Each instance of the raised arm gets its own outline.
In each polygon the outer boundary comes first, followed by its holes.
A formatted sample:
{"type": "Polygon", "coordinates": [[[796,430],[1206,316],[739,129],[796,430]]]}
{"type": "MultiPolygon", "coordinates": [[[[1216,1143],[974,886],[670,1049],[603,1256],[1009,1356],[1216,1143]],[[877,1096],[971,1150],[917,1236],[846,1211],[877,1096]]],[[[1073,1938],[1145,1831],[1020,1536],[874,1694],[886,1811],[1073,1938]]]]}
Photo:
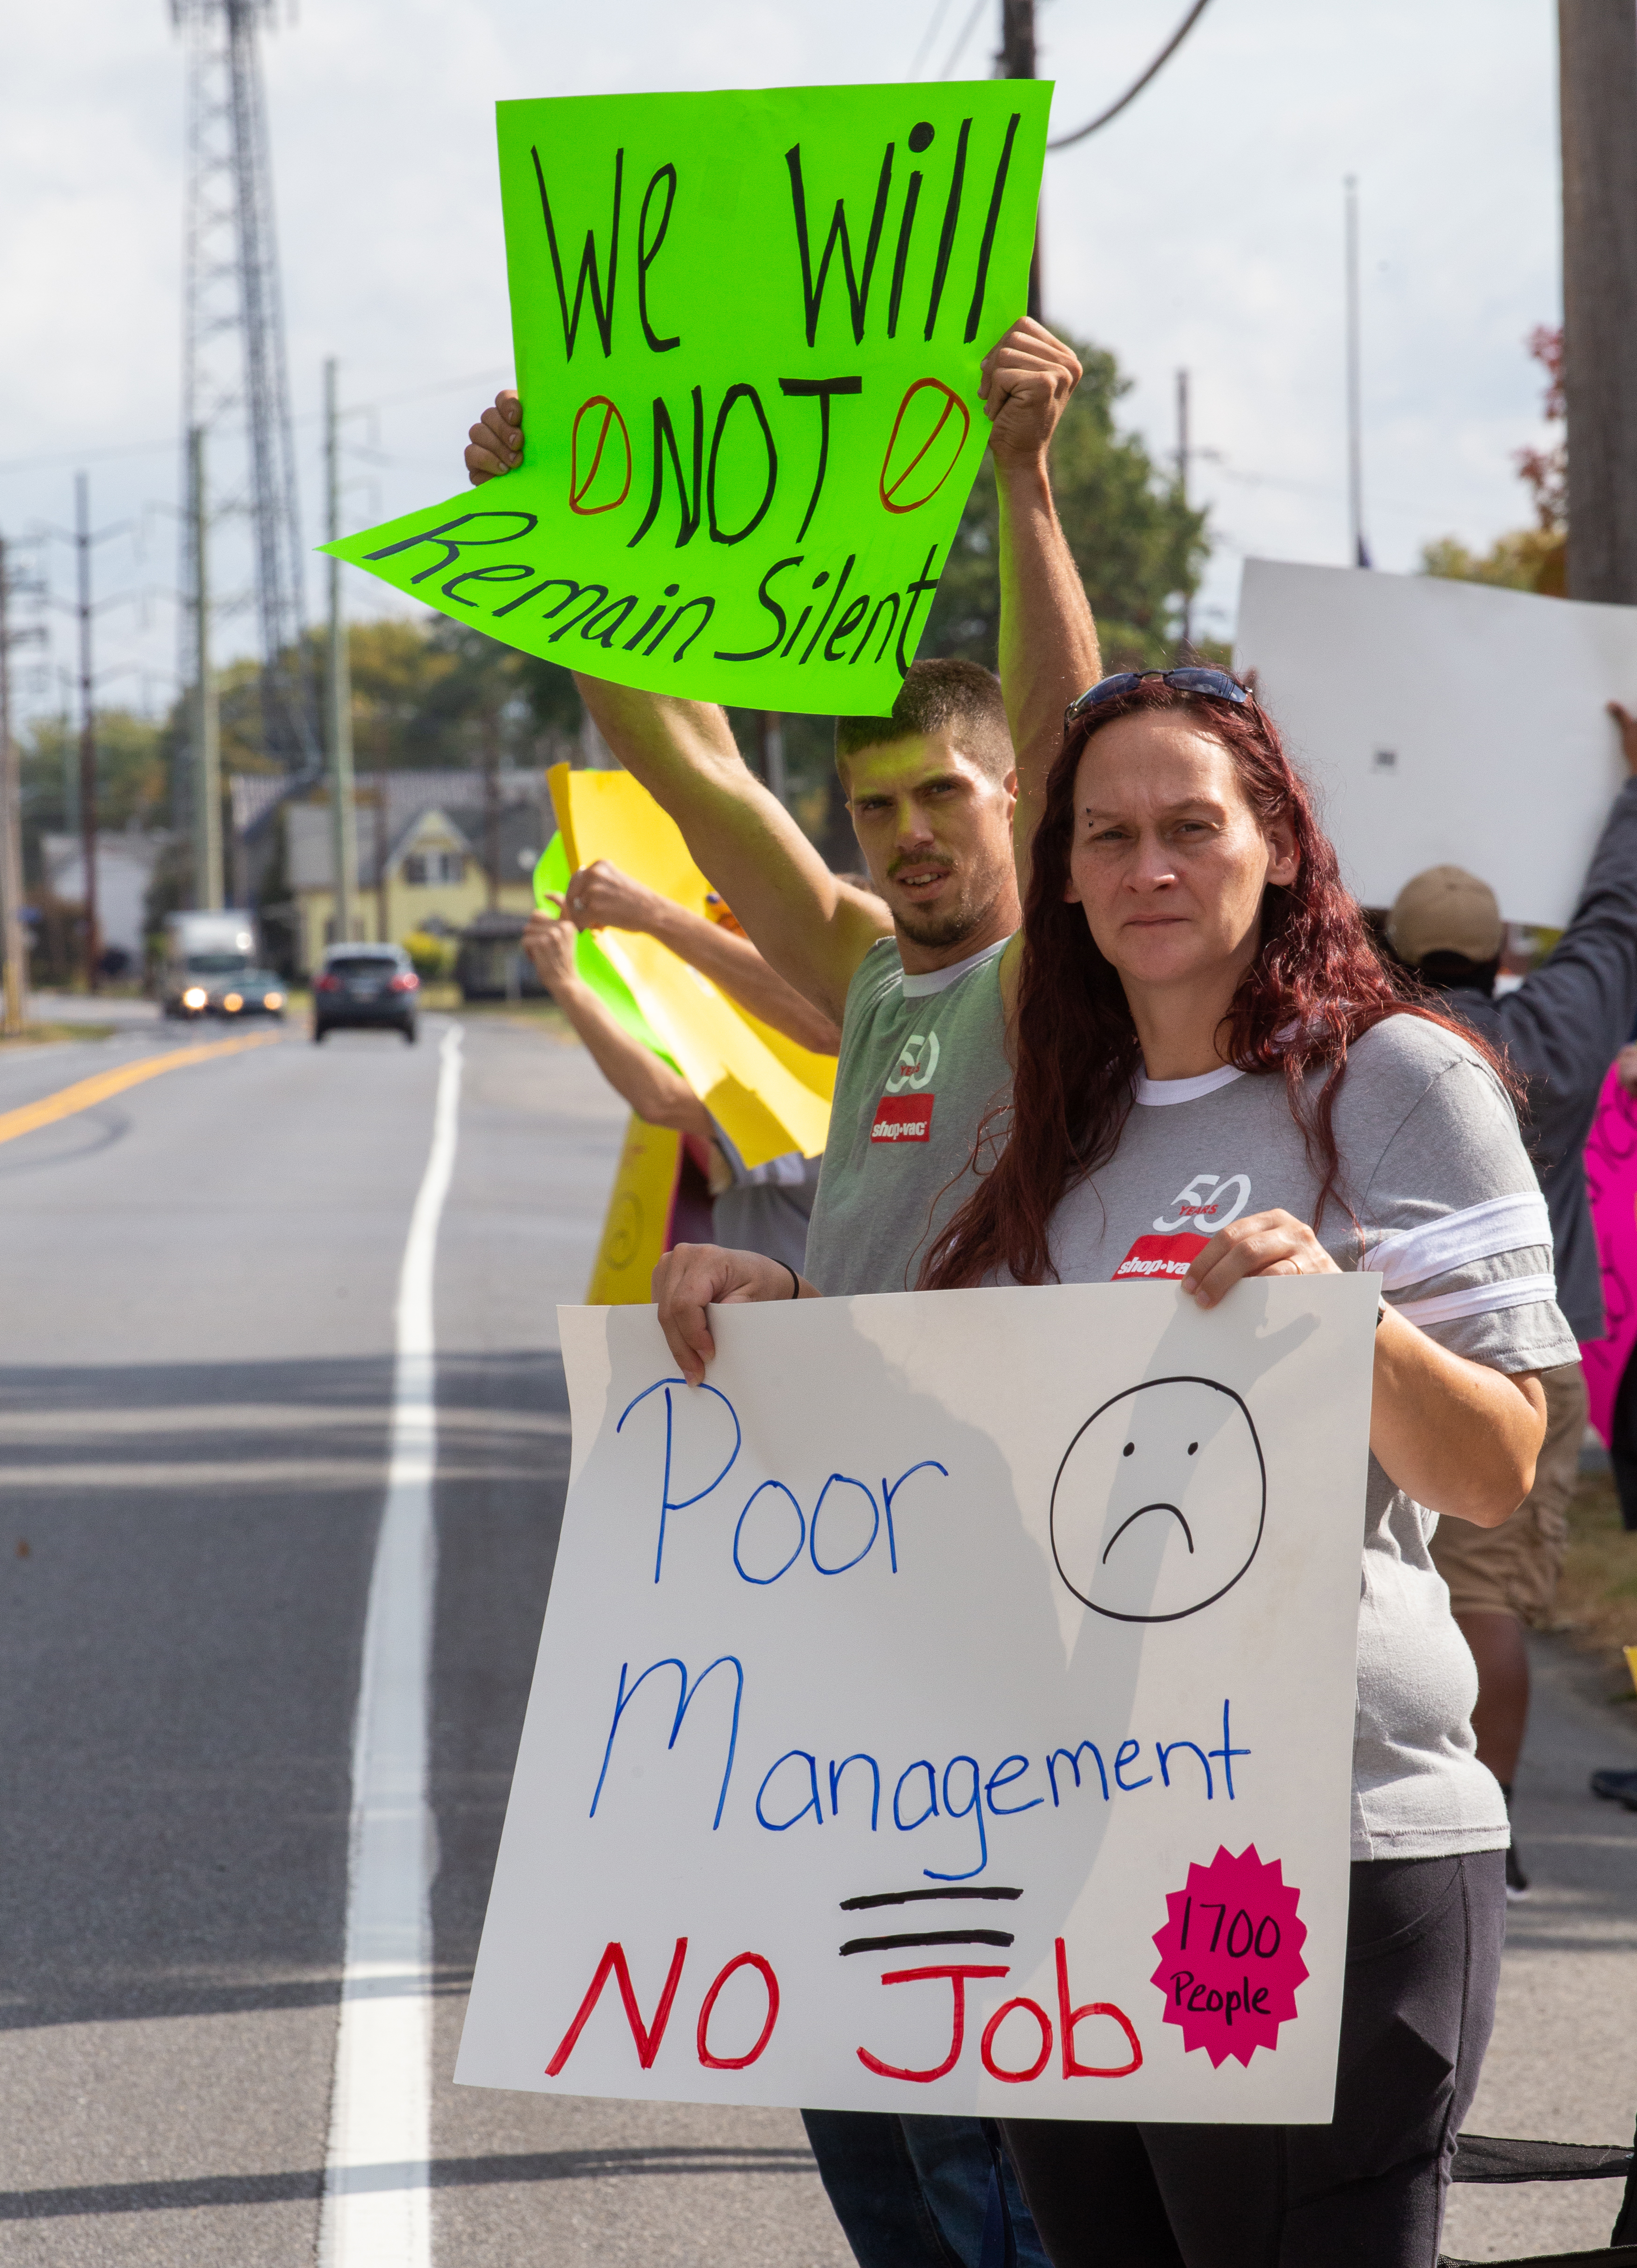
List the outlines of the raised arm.
{"type": "MultiPolygon", "coordinates": [[[[698,866],[729,901],[749,939],[767,962],[830,1023],[839,1027],[851,978],[870,946],[892,928],[881,902],[837,880],[783,806],[744,765],[721,709],[575,676],[582,700],[616,755],[677,822],[698,866]]],[[[522,406],[514,390],[504,388],[471,431],[464,460],[474,485],[499,475],[522,461],[522,406]]]]}
{"type": "Polygon", "coordinates": [[[871,945],[890,932],[890,917],[881,901],[835,878],[787,811],[743,763],[721,709],[576,676],[581,697],[615,754],[676,821],[698,866],[727,900],[749,939],[769,964],[833,1024],[839,1026],[851,979],[871,945]]]}
{"type": "Polygon", "coordinates": [[[1529,1110],[1541,1167],[1554,1163],[1582,1142],[1610,1064],[1630,1035],[1637,1008],[1637,722],[1619,703],[1609,704],[1631,778],[1615,798],[1570,922],[1545,962],[1495,1004],[1496,1017],[1515,1064],[1529,1082],[1529,1110]]]}
{"type": "Polygon", "coordinates": [[[839,1049],[839,1027],[816,1009],[770,967],[750,939],[700,916],[633,880],[607,861],[598,860],[573,874],[564,896],[566,911],[580,929],[610,927],[649,933],[706,976],[756,1018],[813,1052],[833,1055],[839,1049]]]}
{"type": "Polygon", "coordinates": [[[1091,611],[1052,501],[1047,453],[1056,425],[1083,372],[1073,351],[1038,323],[1026,318],[1013,327],[984,360],[982,379],[999,500],[1000,597],[999,670],[1018,765],[1018,796],[1014,823],[1020,895],[1027,890],[1029,844],[1040,814],[1046,776],[1062,744],[1064,711],[1100,674],[1098,644],[1091,611]]]}
{"type": "Polygon", "coordinates": [[[624,1030],[576,972],[574,956],[576,928],[571,920],[537,913],[532,917],[522,941],[537,972],[608,1083],[637,1115],[647,1123],[712,1138],[716,1130],[709,1114],[683,1079],[624,1030]]]}

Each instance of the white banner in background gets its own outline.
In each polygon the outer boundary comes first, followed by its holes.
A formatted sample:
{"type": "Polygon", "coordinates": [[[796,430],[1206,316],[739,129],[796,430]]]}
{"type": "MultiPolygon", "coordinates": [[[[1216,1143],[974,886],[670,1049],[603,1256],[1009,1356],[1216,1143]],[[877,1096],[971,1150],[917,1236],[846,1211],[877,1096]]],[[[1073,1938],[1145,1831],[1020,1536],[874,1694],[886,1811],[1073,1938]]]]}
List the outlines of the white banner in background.
{"type": "Polygon", "coordinates": [[[1294,757],[1313,782],[1348,886],[1366,905],[1388,907],[1412,876],[1435,864],[1457,864],[1491,884],[1508,920],[1554,928],[1567,924],[1613,797],[1628,777],[1607,701],[1637,710],[1637,608],[1572,601],[1434,578],[1247,560],[1235,646],[1236,666],[1258,671],[1261,691],[1294,757]]]}
{"type": "Polygon", "coordinates": [[[473,2085],[628,2097],[1086,2118],[1316,2122],[1330,2117],[1346,1933],[1355,1646],[1376,1278],[1322,1276],[1245,1284],[1209,1315],[1161,1283],[918,1294],[718,1308],[708,1387],[682,1385],[650,1308],[560,1310],[573,1422],[573,1467],[552,1590],[456,2075],[473,2085]]]}

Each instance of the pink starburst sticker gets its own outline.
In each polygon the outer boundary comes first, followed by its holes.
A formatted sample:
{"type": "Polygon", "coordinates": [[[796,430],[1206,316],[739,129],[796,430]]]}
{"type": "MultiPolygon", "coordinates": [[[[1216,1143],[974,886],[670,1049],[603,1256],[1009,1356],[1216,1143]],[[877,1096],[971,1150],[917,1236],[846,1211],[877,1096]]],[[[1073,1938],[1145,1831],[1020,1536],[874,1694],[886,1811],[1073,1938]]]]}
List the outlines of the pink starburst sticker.
{"type": "Polygon", "coordinates": [[[1165,2021],[1183,2027],[1185,2052],[1204,2047],[1214,2069],[1231,2055],[1247,2067],[1257,2047],[1277,2048],[1279,2024],[1296,2019],[1295,1989],[1309,1974],[1300,1953],[1308,1932],[1296,1915],[1300,1892],[1284,1883],[1280,1861],[1263,1863],[1253,1844],[1236,1858],[1221,1845],[1209,1866],[1191,1864],[1185,1889],[1167,1895],[1169,1923],[1154,1936],[1161,1958],[1150,1981],[1165,1993],[1165,2021]]]}

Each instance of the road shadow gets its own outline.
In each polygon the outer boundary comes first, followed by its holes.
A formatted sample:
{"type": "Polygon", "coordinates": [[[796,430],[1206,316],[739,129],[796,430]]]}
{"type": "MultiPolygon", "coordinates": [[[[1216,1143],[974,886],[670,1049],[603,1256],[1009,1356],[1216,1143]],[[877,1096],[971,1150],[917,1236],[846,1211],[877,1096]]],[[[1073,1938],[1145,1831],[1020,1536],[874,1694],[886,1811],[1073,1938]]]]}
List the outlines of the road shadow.
{"type": "MultiPolygon", "coordinates": [[[[337,1999],[343,1950],[351,1736],[368,1586],[384,1494],[394,1366],[387,1357],[264,1362],[6,1366],[0,1374],[0,1810],[7,1827],[5,1960],[0,1969],[0,2028],[321,2006],[337,1999]]],[[[469,1970],[555,1548],[567,1462],[566,1403],[555,1356],[440,1356],[439,1583],[433,1723],[434,1786],[444,1854],[437,1890],[439,1956],[453,1984],[469,1970]]]]}

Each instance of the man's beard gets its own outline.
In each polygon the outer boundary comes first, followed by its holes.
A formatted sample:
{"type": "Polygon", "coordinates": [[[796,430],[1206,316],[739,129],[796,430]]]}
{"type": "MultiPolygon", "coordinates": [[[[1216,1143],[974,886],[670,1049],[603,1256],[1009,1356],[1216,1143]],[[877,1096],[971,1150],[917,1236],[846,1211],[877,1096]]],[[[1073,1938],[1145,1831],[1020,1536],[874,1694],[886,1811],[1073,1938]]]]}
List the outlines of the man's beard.
{"type": "Polygon", "coordinates": [[[960,943],[984,925],[992,910],[993,899],[980,901],[970,887],[956,904],[923,912],[916,907],[893,907],[895,924],[906,938],[923,948],[938,951],[960,943]]]}

